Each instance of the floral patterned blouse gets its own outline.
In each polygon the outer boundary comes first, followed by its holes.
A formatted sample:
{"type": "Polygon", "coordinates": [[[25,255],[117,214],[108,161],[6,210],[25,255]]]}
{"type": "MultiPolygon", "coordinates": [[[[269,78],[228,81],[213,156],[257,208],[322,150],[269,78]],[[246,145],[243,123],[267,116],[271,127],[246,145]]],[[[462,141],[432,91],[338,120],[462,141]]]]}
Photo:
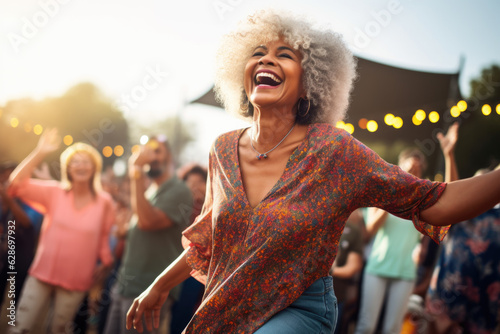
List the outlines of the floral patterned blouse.
{"type": "Polygon", "coordinates": [[[338,243],[346,221],[352,211],[360,207],[380,207],[398,216],[413,220],[416,229],[438,241],[443,238],[448,228],[432,227],[419,219],[419,212],[435,203],[445,188],[445,184],[419,179],[384,161],[375,153],[344,131],[329,124],[309,124],[306,137],[290,156],[282,176],[259,204],[252,209],[247,199],[241,176],[238,155],[239,139],[245,129],[233,131],[220,136],[212,147],[209,158],[209,173],[207,196],[202,212],[193,225],[183,232],[183,244],[188,248],[187,261],[193,269],[192,275],[207,284],[202,303],[186,329],[186,333],[253,333],[275,314],[292,303],[316,280],[327,275],[337,253],[338,243]]]}

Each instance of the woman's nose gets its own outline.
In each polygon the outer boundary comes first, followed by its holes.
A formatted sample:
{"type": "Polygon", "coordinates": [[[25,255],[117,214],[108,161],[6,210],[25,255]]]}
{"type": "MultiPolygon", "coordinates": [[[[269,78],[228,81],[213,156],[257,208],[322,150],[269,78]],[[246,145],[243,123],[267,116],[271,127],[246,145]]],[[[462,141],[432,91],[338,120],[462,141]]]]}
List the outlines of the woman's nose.
{"type": "Polygon", "coordinates": [[[264,55],[259,59],[259,64],[265,65],[264,64],[268,65],[270,64],[274,65],[275,62],[274,57],[272,57],[269,53],[264,55]]]}

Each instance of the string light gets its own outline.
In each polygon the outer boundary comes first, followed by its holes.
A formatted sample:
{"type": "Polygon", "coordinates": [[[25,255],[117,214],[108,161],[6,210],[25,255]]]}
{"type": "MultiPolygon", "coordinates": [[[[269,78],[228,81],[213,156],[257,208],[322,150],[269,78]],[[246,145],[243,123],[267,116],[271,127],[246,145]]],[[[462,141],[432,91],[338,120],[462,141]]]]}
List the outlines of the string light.
{"type": "Polygon", "coordinates": [[[10,123],[11,127],[16,128],[19,124],[19,120],[17,118],[13,117],[12,119],[11,117],[10,123]]]}
{"type": "Polygon", "coordinates": [[[70,135],[65,135],[63,139],[63,143],[67,146],[71,145],[73,142],[73,137],[70,135]]]}
{"type": "Polygon", "coordinates": [[[431,111],[433,112],[429,113],[429,119],[431,123],[437,123],[439,121],[440,117],[439,113],[435,112],[437,111],[431,111]]]}
{"type": "Polygon", "coordinates": [[[366,118],[362,118],[358,121],[358,125],[361,129],[366,130],[367,125],[368,121],[366,118]]]}
{"type": "Polygon", "coordinates": [[[422,123],[421,119],[420,121],[416,114],[412,117],[412,121],[414,125],[418,126],[422,124],[422,123]]]}
{"type": "Polygon", "coordinates": [[[41,135],[43,131],[43,127],[39,124],[36,124],[33,128],[33,132],[37,135],[41,135]]]}
{"type": "Polygon", "coordinates": [[[393,127],[397,129],[401,128],[403,125],[403,121],[401,117],[395,117],[393,124],[393,127]]]}
{"type": "Polygon", "coordinates": [[[385,115],[384,120],[385,124],[392,127],[393,123],[395,116],[393,114],[389,113],[385,115]]]}
{"type": "Polygon", "coordinates": [[[490,115],[492,110],[490,105],[488,104],[486,104],[482,106],[482,113],[486,116],[490,115]]]}
{"type": "Polygon", "coordinates": [[[369,132],[373,132],[377,131],[378,127],[378,123],[376,121],[372,120],[371,120],[367,122],[367,129],[369,132]]]}
{"type": "Polygon", "coordinates": [[[113,149],[109,146],[105,146],[102,150],[102,152],[103,156],[107,158],[111,156],[113,153],[113,149]]]}
{"type": "Polygon", "coordinates": [[[118,157],[122,156],[124,152],[124,150],[123,146],[119,145],[115,146],[114,150],[114,154],[118,157]]]}
{"type": "Polygon", "coordinates": [[[353,134],[354,130],[355,130],[353,125],[350,123],[346,123],[344,127],[344,128],[348,133],[353,134]]]}
{"type": "Polygon", "coordinates": [[[457,103],[457,106],[460,111],[461,112],[465,111],[467,108],[467,102],[463,100],[462,100],[457,103]]]}
{"type": "Polygon", "coordinates": [[[457,106],[453,106],[450,111],[451,116],[455,117],[456,118],[460,116],[460,110],[457,106]]]}
{"type": "Polygon", "coordinates": [[[414,117],[415,115],[416,121],[417,119],[420,123],[420,124],[417,125],[420,125],[422,123],[421,122],[425,120],[426,116],[426,114],[424,110],[420,109],[416,111],[414,117]]]}

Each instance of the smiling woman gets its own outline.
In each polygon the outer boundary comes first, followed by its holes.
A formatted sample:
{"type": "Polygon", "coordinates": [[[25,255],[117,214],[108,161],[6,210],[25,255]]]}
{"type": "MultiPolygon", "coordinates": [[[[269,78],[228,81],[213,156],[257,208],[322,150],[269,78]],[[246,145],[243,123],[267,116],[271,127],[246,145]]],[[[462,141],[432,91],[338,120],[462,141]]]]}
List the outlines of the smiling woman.
{"type": "Polygon", "coordinates": [[[343,118],[348,106],[352,83],[356,76],[355,70],[356,66],[355,60],[339,34],[328,30],[315,29],[313,24],[300,17],[280,13],[267,10],[258,12],[241,22],[237,30],[224,36],[222,43],[217,54],[217,69],[215,81],[215,90],[216,96],[226,109],[248,119],[252,117],[253,107],[248,104],[247,96],[242,89],[244,70],[250,57],[266,51],[257,47],[281,39],[285,43],[283,51],[298,58],[298,62],[304,72],[303,85],[307,92],[307,97],[311,102],[311,114],[305,123],[322,122],[335,123],[343,118]]]}
{"type": "MultiPolygon", "coordinates": [[[[223,134],[215,142],[210,152],[206,199],[201,213],[190,227],[183,232],[184,253],[166,269],[131,305],[127,318],[127,327],[143,331],[143,314],[148,331],[159,325],[159,312],[171,289],[190,275],[205,283],[204,300],[183,333],[243,333],[278,334],[331,333],[336,326],[337,306],[329,270],[337,254],[338,245],[346,220],[353,211],[361,207],[379,207],[405,219],[412,219],[416,229],[438,241],[443,238],[448,228],[442,225],[455,222],[500,200],[500,189],[485,192],[475,187],[476,182],[449,185],[450,192],[445,184],[420,179],[385,161],[343,130],[335,128],[331,123],[342,118],[347,107],[355,68],[353,57],[338,35],[328,30],[315,29],[313,25],[292,14],[259,11],[224,39],[219,54],[216,92],[226,108],[251,121],[250,127],[223,134]],[[474,187],[473,196],[459,197],[470,188],[474,187]]],[[[500,173],[481,182],[483,187],[500,179],[500,173]]]]}
{"type": "Polygon", "coordinates": [[[11,193],[39,209],[44,215],[38,247],[32,264],[29,270],[29,276],[23,288],[21,298],[18,306],[16,326],[12,328],[10,333],[30,333],[38,316],[47,302],[52,300],[54,315],[50,325],[51,332],[55,333],[64,332],[71,322],[82,300],[94,281],[102,278],[113,261],[108,241],[111,227],[115,219],[114,205],[110,195],[101,190],[100,173],[102,166],[102,158],[94,148],[84,143],[76,143],[66,149],[61,155],[61,182],[30,179],[33,170],[49,154],[57,150],[62,141],[56,130],[45,130],[35,150],[12,172],[10,189],[11,193]]]}

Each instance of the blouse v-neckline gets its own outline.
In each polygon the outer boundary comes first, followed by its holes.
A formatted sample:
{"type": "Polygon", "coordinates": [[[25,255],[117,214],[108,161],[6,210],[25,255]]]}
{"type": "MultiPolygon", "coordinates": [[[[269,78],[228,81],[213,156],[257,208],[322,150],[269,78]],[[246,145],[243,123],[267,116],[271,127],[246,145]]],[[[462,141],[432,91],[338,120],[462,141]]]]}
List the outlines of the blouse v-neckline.
{"type": "Polygon", "coordinates": [[[312,123],[307,126],[306,136],[301,142],[293,151],[289,157],[286,164],[284,169],[281,175],[276,182],[265,196],[253,207],[250,203],[243,181],[239,156],[239,144],[241,137],[246,130],[250,128],[250,127],[240,129],[234,145],[236,146],[232,151],[236,156],[232,158],[236,161],[236,168],[237,172],[236,175],[239,186],[241,187],[240,192],[244,202],[251,210],[255,210],[273,194],[280,187],[284,180],[285,176],[291,168],[295,155],[301,152],[303,146],[308,144],[312,127],[312,123]]]}
{"type": "Polygon", "coordinates": [[[69,194],[72,207],[75,212],[80,212],[80,213],[86,210],[87,210],[87,208],[91,207],[93,202],[95,202],[95,198],[92,198],[91,201],[88,202],[84,205],[80,207],[77,207],[75,199],[75,196],[74,191],[69,191],[69,194]]]}

